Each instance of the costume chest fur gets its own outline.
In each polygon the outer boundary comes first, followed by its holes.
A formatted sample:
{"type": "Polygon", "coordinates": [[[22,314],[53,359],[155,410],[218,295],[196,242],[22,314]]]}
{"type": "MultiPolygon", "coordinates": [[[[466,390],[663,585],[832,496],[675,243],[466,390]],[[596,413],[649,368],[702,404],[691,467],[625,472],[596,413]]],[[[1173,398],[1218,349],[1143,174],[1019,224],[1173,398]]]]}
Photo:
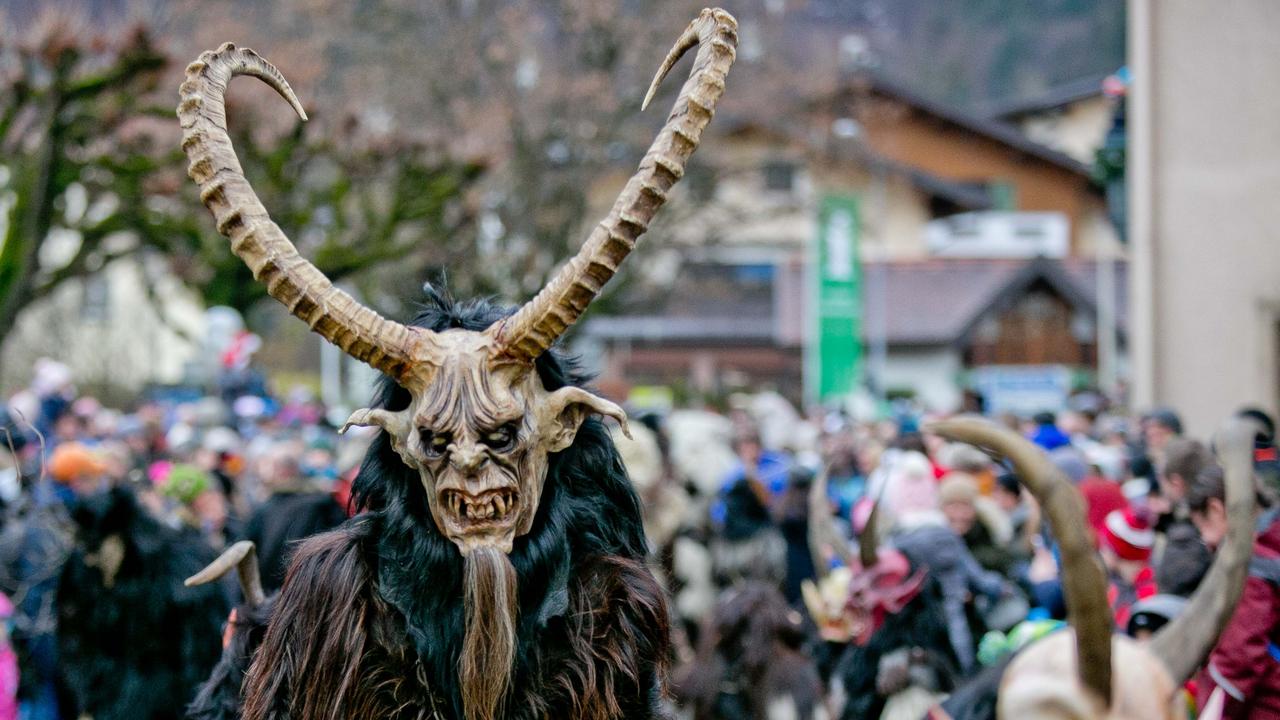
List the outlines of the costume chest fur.
{"type": "MultiPolygon", "coordinates": [[[[429,666],[415,646],[415,636],[437,634],[427,640],[444,647],[458,643],[445,625],[410,631],[406,618],[380,591],[376,530],[382,519],[375,514],[309,540],[299,547],[266,635],[247,678],[244,718],[256,720],[316,720],[332,718],[384,718],[400,720],[454,719],[462,716],[456,687],[434,680],[454,674],[450,667],[429,666]]],[[[588,556],[567,574],[567,605],[550,617],[522,622],[517,671],[504,716],[511,719],[558,718],[654,718],[668,654],[667,612],[660,588],[643,564],[620,556],[588,556]]]]}

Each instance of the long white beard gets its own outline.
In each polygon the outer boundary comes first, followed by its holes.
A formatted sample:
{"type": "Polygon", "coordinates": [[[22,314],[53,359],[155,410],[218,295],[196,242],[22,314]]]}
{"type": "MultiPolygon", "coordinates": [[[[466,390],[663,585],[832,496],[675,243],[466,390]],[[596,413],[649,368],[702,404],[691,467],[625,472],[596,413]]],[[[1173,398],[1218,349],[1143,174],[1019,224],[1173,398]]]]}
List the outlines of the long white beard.
{"type": "Polygon", "coordinates": [[[459,668],[465,720],[495,720],[500,714],[510,687],[516,643],[517,585],[515,569],[507,555],[496,548],[479,547],[464,556],[465,582],[464,601],[466,626],[459,668]]]}

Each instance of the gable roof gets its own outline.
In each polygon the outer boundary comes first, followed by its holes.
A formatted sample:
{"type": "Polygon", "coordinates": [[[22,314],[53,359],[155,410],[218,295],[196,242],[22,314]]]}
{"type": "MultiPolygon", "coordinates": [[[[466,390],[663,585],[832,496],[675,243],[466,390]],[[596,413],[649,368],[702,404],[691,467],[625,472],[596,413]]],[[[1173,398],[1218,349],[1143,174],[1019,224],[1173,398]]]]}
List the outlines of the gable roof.
{"type": "MultiPolygon", "coordinates": [[[[961,345],[967,341],[983,319],[1010,309],[1034,283],[1044,281],[1075,309],[1096,317],[1097,266],[1093,261],[1037,259],[977,259],[935,258],[923,260],[863,264],[864,338],[876,332],[877,318],[883,317],[888,346],[902,349],[961,345]]],[[[602,340],[627,340],[645,343],[683,345],[704,343],[720,346],[737,345],[782,344],[780,326],[802,320],[784,316],[785,303],[772,296],[784,286],[803,291],[802,268],[779,266],[766,291],[757,278],[744,285],[732,281],[742,268],[726,265],[698,264],[672,291],[632,304],[631,314],[587,318],[580,330],[581,335],[602,340]],[[783,280],[782,272],[796,275],[783,280]]],[[[1122,337],[1126,322],[1125,263],[1116,264],[1116,313],[1122,337]]]]}
{"type": "MultiPolygon", "coordinates": [[[[884,314],[889,345],[911,346],[960,345],[969,338],[983,319],[1008,310],[1035,282],[1043,280],[1072,306],[1092,316],[1096,316],[1096,262],[1039,258],[1028,260],[946,258],[864,265],[867,318],[874,318],[879,311],[877,283],[882,283],[888,311],[884,314]]],[[[1127,315],[1124,290],[1124,264],[1117,265],[1117,317],[1122,329],[1127,315]]]]}
{"type": "Polygon", "coordinates": [[[929,99],[904,85],[879,73],[863,72],[852,78],[844,90],[849,91],[864,87],[875,93],[898,100],[921,112],[958,129],[985,137],[1028,156],[1085,177],[1091,177],[1091,168],[1066,154],[1032,141],[1017,128],[1007,123],[967,112],[959,108],[929,99]]]}

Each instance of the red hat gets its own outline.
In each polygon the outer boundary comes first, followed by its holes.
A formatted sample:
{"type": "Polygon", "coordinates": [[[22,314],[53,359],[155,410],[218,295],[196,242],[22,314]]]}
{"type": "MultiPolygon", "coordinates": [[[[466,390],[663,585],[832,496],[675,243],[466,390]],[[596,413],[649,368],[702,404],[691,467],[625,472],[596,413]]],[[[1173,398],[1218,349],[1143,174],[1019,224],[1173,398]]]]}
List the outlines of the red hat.
{"type": "Polygon", "coordinates": [[[1133,561],[1148,561],[1151,557],[1155,536],[1146,514],[1135,513],[1132,509],[1114,510],[1106,516],[1102,534],[1103,540],[1121,559],[1133,561]]]}

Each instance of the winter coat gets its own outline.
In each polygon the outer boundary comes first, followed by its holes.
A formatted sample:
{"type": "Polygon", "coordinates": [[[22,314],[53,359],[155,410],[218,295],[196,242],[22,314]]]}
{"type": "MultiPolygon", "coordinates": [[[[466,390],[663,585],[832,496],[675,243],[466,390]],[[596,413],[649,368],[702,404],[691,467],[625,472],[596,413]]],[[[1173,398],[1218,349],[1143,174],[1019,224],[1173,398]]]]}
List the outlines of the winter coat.
{"type": "Polygon", "coordinates": [[[1108,590],[1108,601],[1113,613],[1117,627],[1122,629],[1127,627],[1130,618],[1132,606],[1137,602],[1155,596],[1158,592],[1154,571],[1150,565],[1145,565],[1136,575],[1132,582],[1115,575],[1110,578],[1108,590]]]}
{"type": "Polygon", "coordinates": [[[1216,687],[1222,687],[1227,697],[1223,720],[1280,720],[1280,522],[1273,521],[1257,538],[1242,596],[1229,623],[1220,637],[1198,684],[1198,702],[1202,706],[1216,687]]]}
{"type": "Polygon", "coordinates": [[[943,524],[939,515],[937,520],[902,528],[891,536],[892,544],[907,555],[913,567],[927,567],[932,575],[938,579],[943,595],[943,608],[949,633],[962,673],[967,673],[973,668],[976,658],[976,644],[965,606],[970,595],[984,595],[992,599],[1000,598],[1005,588],[1003,580],[997,573],[985,571],[954,532],[943,524]]]}

